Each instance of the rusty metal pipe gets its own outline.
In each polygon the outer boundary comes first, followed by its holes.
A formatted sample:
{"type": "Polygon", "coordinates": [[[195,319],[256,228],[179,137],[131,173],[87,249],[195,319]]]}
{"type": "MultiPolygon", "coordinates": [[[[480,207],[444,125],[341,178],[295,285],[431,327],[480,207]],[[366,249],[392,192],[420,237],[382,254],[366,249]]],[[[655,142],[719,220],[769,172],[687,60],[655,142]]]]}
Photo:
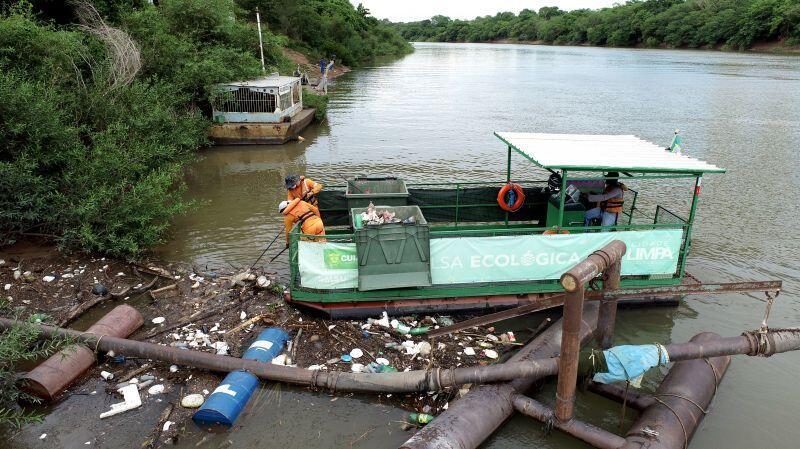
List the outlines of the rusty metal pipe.
{"type": "Polygon", "coordinates": [[[692,341],[684,343],[675,343],[666,346],[671,361],[678,361],[732,355],[756,355],[767,356],[790,351],[800,350],[800,329],[776,329],[763,333],[756,331],[748,332],[740,336],[730,337],[717,337],[713,339],[705,339],[701,341],[692,341]]]}
{"type": "MultiPolygon", "coordinates": [[[[598,320],[598,328],[596,334],[596,339],[599,345],[603,349],[609,348],[613,345],[613,341],[618,302],[618,298],[604,298],[600,300],[600,306],[598,320]]],[[[617,258],[604,272],[605,277],[604,286],[604,290],[618,290],[620,286],[621,260],[617,258]]]]}
{"type": "MultiPolygon", "coordinates": [[[[539,379],[532,377],[524,377],[510,382],[482,385],[472,388],[465,396],[450,404],[448,409],[406,441],[401,447],[405,449],[475,449],[515,412],[510,399],[514,394],[527,392],[539,379]]],[[[563,321],[559,320],[538,336],[529,344],[518,351],[507,363],[555,357],[560,353],[561,325],[563,321]]],[[[586,305],[583,315],[580,337],[583,345],[591,339],[597,322],[597,303],[586,305]]]]}
{"type": "MultiPolygon", "coordinates": [[[[574,407],[578,368],[578,359],[580,348],[579,334],[581,325],[584,300],[584,285],[605,270],[615,267],[615,279],[610,282],[615,287],[619,288],[620,261],[626,250],[626,245],[621,241],[615,240],[596,251],[561,276],[560,281],[566,292],[563,309],[563,327],[556,397],[555,416],[560,422],[570,421],[574,415],[574,407]]],[[[607,342],[611,341],[616,313],[616,300],[607,300],[600,306],[597,322],[598,332],[606,332],[599,337],[607,342]]]]}
{"type": "Polygon", "coordinates": [[[625,243],[619,240],[614,240],[600,249],[595,251],[561,276],[560,281],[562,286],[567,292],[571,292],[583,287],[586,283],[593,279],[609,267],[616,261],[620,260],[626,251],[625,243]]]}
{"type": "Polygon", "coordinates": [[[571,420],[574,414],[574,405],[577,381],[580,346],[580,334],[584,301],[584,288],[578,288],[577,290],[567,293],[564,301],[563,312],[563,324],[561,344],[561,354],[559,360],[559,373],[557,381],[557,385],[555,415],[559,421],[564,422],[571,420]]]}
{"type": "MultiPolygon", "coordinates": [[[[72,345],[58,352],[21,377],[20,384],[22,389],[33,395],[46,400],[51,401],[58,397],[68,386],[92,366],[95,361],[95,355],[92,349],[84,345],[72,345]]],[[[124,304],[116,307],[106,314],[85,332],[99,336],[103,335],[119,337],[127,337],[143,324],[143,318],[135,308],[124,304]]]]}
{"type": "MultiPolygon", "coordinates": [[[[469,383],[487,383],[532,377],[537,378],[556,374],[558,370],[558,359],[521,360],[517,362],[498,365],[412,371],[396,373],[354,373],[311,371],[303,368],[289,367],[219,355],[181,349],[109,336],[58,328],[50,326],[35,325],[47,337],[69,337],[102,351],[113,351],[117,353],[221,372],[241,370],[247,371],[263,379],[324,388],[336,391],[367,392],[410,392],[433,391],[469,383]]],[[[14,320],[0,319],[0,328],[7,328],[15,324],[14,320]]]]}
{"type": "Polygon", "coordinates": [[[589,382],[587,388],[590,391],[603,397],[616,401],[620,403],[624,403],[629,407],[638,411],[641,411],[654,404],[655,400],[652,396],[637,392],[634,388],[627,389],[615,384],[606,384],[595,382],[589,382]]]}
{"type": "MultiPolygon", "coordinates": [[[[657,403],[644,410],[627,433],[624,449],[640,449],[644,447],[651,449],[685,449],[704,416],[705,412],[715,393],[718,385],[730,364],[730,356],[682,361],[674,364],[654,394],[657,403]]],[[[692,338],[691,342],[700,345],[716,342],[720,338],[714,333],[701,333],[692,338]]]]}
{"type": "MultiPolygon", "coordinates": [[[[179,349],[155,344],[77,331],[41,325],[34,325],[46,338],[69,337],[102,351],[107,351],[221,372],[244,370],[264,379],[344,391],[373,392],[417,392],[469,383],[496,382],[513,379],[510,384],[517,391],[525,391],[535,380],[558,373],[558,355],[561,330],[559,325],[551,327],[507,362],[501,365],[374,374],[312,371],[300,368],[282,366],[195,351],[179,349]]],[[[717,341],[681,343],[667,346],[671,360],[676,361],[702,357],[737,354],[766,355],[800,349],[800,330],[780,330],[765,334],[764,340],[771,343],[761,345],[750,336],[722,338],[717,341]]],[[[592,334],[597,321],[597,304],[588,304],[581,327],[580,340],[584,344],[592,334]]],[[[0,318],[0,329],[5,329],[20,323],[13,320],[0,318]]]]}
{"type": "Polygon", "coordinates": [[[575,419],[565,422],[560,421],[555,418],[553,410],[530,398],[519,394],[514,394],[511,399],[515,410],[525,415],[533,418],[545,423],[551,423],[556,428],[595,447],[602,449],[618,449],[624,445],[626,440],[618,435],[612,433],[588,423],[575,419]]]}

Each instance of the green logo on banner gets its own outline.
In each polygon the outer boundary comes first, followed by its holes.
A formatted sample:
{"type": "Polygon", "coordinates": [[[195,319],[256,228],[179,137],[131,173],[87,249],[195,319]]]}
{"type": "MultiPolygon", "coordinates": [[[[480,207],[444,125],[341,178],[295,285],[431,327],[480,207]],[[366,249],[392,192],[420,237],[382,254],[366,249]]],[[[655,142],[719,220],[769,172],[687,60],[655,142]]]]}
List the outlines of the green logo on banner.
{"type": "Polygon", "coordinates": [[[344,248],[330,249],[326,248],[324,251],[324,261],[326,268],[333,269],[357,269],[357,256],[355,248],[344,248]]]}

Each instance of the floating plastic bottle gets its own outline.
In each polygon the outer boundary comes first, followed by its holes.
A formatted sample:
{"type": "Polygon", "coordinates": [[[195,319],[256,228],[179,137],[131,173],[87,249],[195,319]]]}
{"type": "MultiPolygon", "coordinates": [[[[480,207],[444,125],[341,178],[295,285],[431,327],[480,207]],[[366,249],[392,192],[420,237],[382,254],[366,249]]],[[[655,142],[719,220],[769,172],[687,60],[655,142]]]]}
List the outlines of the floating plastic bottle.
{"type": "Polygon", "coordinates": [[[427,333],[430,331],[430,327],[424,326],[426,327],[418,327],[412,328],[409,326],[401,323],[397,325],[397,330],[400,334],[404,335],[408,334],[413,335],[422,335],[427,333]]]}
{"type": "Polygon", "coordinates": [[[409,422],[413,424],[420,424],[424,425],[434,420],[435,416],[429,414],[423,413],[410,413],[408,419],[409,422]]]}

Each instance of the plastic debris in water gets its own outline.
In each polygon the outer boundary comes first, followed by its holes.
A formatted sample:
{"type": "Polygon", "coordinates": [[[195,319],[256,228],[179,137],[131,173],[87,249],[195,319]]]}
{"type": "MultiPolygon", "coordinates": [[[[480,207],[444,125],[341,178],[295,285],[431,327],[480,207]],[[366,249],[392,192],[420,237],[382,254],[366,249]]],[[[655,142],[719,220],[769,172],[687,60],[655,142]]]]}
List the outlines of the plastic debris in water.
{"type": "Polygon", "coordinates": [[[123,396],[124,402],[113,404],[111,404],[111,409],[100,414],[100,419],[105,418],[137,408],[142,405],[141,398],[139,394],[138,385],[132,384],[118,390],[123,396]]]}
{"type": "Polygon", "coordinates": [[[153,324],[161,324],[165,322],[165,318],[163,317],[156,317],[151,320],[153,324]]]}
{"type": "Polygon", "coordinates": [[[484,351],[484,355],[489,358],[494,359],[498,358],[498,354],[496,351],[489,349],[485,349],[484,351]]]}
{"type": "Polygon", "coordinates": [[[53,276],[47,275],[49,276],[44,276],[42,280],[47,283],[51,282],[55,280],[55,276],[53,276]]]}
{"type": "Polygon", "coordinates": [[[159,384],[153,386],[148,389],[148,394],[153,395],[161,394],[165,391],[165,387],[163,384],[159,384]]]}
{"type": "Polygon", "coordinates": [[[256,280],[256,286],[259,288],[267,288],[270,286],[271,282],[267,277],[262,275],[263,276],[259,276],[256,280]]]}
{"type": "Polygon", "coordinates": [[[194,393],[196,394],[190,394],[184,397],[181,401],[181,406],[185,408],[197,408],[201,406],[205,400],[202,394],[194,393]]]}
{"type": "Polygon", "coordinates": [[[408,421],[413,424],[426,424],[434,420],[435,418],[434,416],[426,413],[410,413],[408,419],[408,421]]]}
{"type": "Polygon", "coordinates": [[[362,350],[358,348],[354,348],[349,354],[352,359],[357,359],[363,356],[363,352],[362,350]]]}
{"type": "Polygon", "coordinates": [[[107,289],[103,284],[97,283],[92,287],[91,293],[95,295],[102,296],[104,296],[109,293],[107,289]]]}

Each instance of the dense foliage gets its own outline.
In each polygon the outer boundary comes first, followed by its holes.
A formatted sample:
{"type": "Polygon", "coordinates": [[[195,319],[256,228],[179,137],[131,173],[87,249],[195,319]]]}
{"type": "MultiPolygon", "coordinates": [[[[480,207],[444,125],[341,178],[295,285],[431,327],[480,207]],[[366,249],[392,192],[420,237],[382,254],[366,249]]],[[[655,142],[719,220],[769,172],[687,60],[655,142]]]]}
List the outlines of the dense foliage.
{"type": "Polygon", "coordinates": [[[49,356],[68,345],[70,341],[63,339],[50,339],[39,342],[39,333],[32,324],[41,322],[48,318],[39,314],[32,315],[26,320],[21,320],[18,311],[10,309],[8,302],[0,298],[0,311],[8,316],[12,316],[20,320],[19,324],[0,332],[0,426],[11,426],[17,428],[28,422],[35,421],[41,421],[43,417],[41,414],[24,410],[18,405],[19,401],[31,403],[39,403],[40,399],[24,392],[19,389],[20,376],[16,369],[18,364],[35,361],[49,356]]]}
{"type": "MultiPolygon", "coordinates": [[[[0,18],[0,205],[0,244],[28,234],[51,236],[65,247],[102,251],[114,255],[135,255],[147,246],[159,243],[173,216],[188,207],[182,200],[181,168],[191,161],[197,148],[205,144],[208,122],[196,108],[207,103],[207,92],[213,83],[260,74],[260,64],[256,58],[257,42],[249,26],[235,21],[232,0],[162,0],[160,9],[152,6],[114,11],[119,21],[135,37],[141,50],[141,69],[131,82],[116,86],[111,77],[121,62],[111,57],[112,49],[96,35],[76,26],[57,27],[36,18],[28,4],[14,6],[0,18]]],[[[271,64],[285,61],[273,35],[267,39],[271,64]]]]}
{"type": "MultiPolygon", "coordinates": [[[[49,236],[67,248],[78,248],[129,257],[162,240],[172,217],[189,207],[182,199],[181,169],[192,160],[196,149],[206,144],[211,94],[215,83],[256,77],[262,75],[254,11],[259,6],[268,26],[263,31],[264,55],[268,71],[292,72],[293,67],[281,50],[289,44],[315,56],[333,57],[347,64],[360,64],[381,55],[398,55],[410,51],[410,47],[388,23],[372,18],[364,7],[355,8],[346,0],[157,0],[101,0],[64,2],[59,0],[0,0],[0,223],[0,246],[26,235],[49,236]],[[88,24],[86,10],[94,18],[88,24]]],[[[318,117],[323,116],[328,98],[307,93],[306,104],[318,107],[318,117]]]]}
{"type": "Polygon", "coordinates": [[[439,16],[417,22],[394,24],[403,37],[411,41],[482,42],[501,40],[538,41],[561,44],[587,44],[591,45],[708,48],[747,49],[758,43],[784,41],[789,45],[800,45],[800,0],[637,0],[598,10],[583,9],[566,12],[556,7],[543,7],[537,12],[525,9],[517,15],[507,12],[466,21],[439,16]]]}
{"type": "Polygon", "coordinates": [[[411,52],[411,47],[392,27],[388,22],[380,21],[369,15],[369,11],[361,5],[356,8],[347,0],[237,0],[240,5],[250,11],[258,7],[272,31],[285,35],[290,39],[294,47],[315,57],[333,58],[351,66],[359,65],[381,56],[397,56],[411,52]]]}

